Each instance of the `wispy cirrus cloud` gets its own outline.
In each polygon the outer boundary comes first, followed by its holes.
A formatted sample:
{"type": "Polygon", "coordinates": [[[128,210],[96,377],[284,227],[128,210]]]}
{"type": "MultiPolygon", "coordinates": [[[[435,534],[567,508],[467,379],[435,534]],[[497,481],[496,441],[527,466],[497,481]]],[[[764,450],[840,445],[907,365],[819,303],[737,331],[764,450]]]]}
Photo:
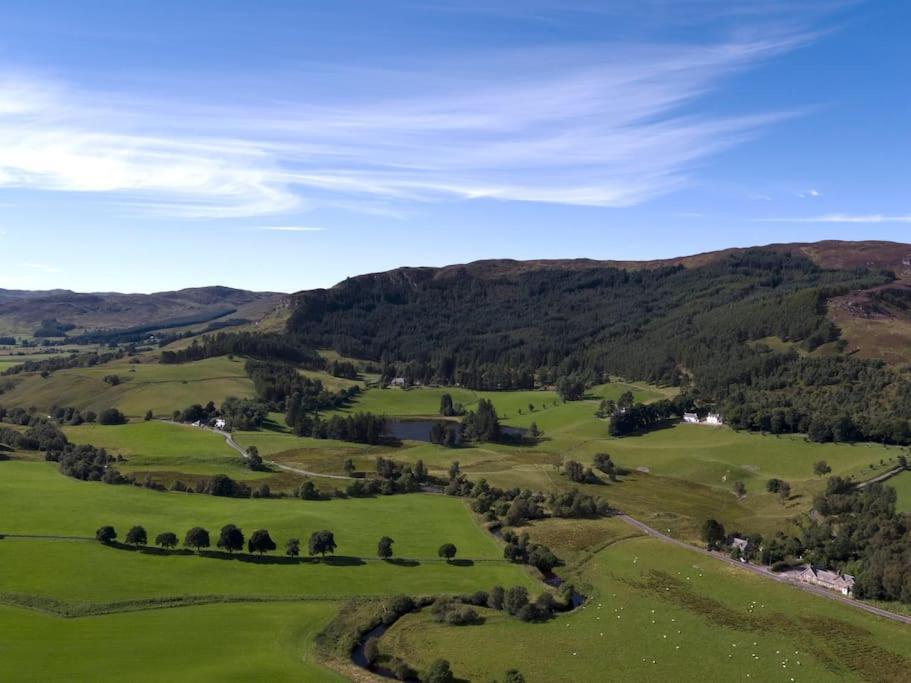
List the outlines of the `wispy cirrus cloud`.
{"type": "Polygon", "coordinates": [[[61,271],[58,267],[48,264],[44,263],[32,262],[28,262],[23,264],[26,267],[30,269],[40,271],[46,273],[58,273],[61,271]]]}
{"type": "Polygon", "coordinates": [[[907,223],[911,223],[911,215],[857,214],[847,214],[835,213],[816,216],[804,217],[777,217],[756,219],[756,222],[777,223],[809,223],[832,224],[844,223],[849,224],[907,223]]]}
{"type": "Polygon", "coordinates": [[[295,226],[287,225],[285,226],[256,226],[254,229],[262,231],[283,232],[298,232],[302,233],[313,232],[321,232],[327,229],[322,227],[300,226],[295,226]]]}
{"type": "MultiPolygon", "coordinates": [[[[813,41],[815,35],[792,31],[748,40],[697,45],[667,44],[612,44],[493,52],[425,65],[422,71],[388,72],[397,96],[365,95],[344,101],[308,100],[305,89],[280,107],[119,96],[27,74],[0,75],[0,187],[103,194],[132,209],[183,217],[228,218],[286,214],[316,205],[382,201],[388,212],[405,203],[478,198],[624,208],[684,187],[694,170],[718,153],[756,137],[768,127],[801,112],[755,112],[738,115],[694,114],[684,108],[722,87],[726,77],[813,41]]],[[[339,70],[350,81],[345,92],[360,92],[354,74],[339,70]]]]}

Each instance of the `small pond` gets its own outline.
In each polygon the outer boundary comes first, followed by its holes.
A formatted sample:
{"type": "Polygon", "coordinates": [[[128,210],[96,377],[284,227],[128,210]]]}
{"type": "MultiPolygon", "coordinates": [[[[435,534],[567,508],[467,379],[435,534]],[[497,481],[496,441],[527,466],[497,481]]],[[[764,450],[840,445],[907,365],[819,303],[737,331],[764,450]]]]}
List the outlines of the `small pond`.
{"type": "Polygon", "coordinates": [[[431,429],[438,424],[455,434],[456,443],[461,443],[461,426],[458,422],[445,420],[421,419],[410,419],[386,418],[386,435],[402,441],[408,440],[430,442],[431,429]]]}
{"type": "MultiPolygon", "coordinates": [[[[439,424],[447,430],[455,434],[455,444],[462,444],[461,426],[459,422],[451,420],[392,418],[387,418],[385,435],[403,441],[407,440],[414,441],[430,442],[431,431],[435,425],[439,424]]],[[[501,433],[510,439],[521,439],[527,431],[520,428],[505,426],[501,426],[501,433]]]]}

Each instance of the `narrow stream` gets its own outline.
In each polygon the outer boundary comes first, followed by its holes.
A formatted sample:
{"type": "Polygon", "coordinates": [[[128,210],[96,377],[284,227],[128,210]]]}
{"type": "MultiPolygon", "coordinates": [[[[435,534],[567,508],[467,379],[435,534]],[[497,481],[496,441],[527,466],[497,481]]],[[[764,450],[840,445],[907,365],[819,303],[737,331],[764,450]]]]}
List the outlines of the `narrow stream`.
{"type": "Polygon", "coordinates": [[[365,652],[366,643],[372,638],[380,638],[388,629],[393,624],[380,624],[372,629],[364,635],[352,652],[351,656],[352,660],[355,665],[383,678],[397,680],[397,678],[391,671],[380,666],[370,665],[367,659],[365,652]]]}
{"type": "MultiPolygon", "coordinates": [[[[391,671],[380,666],[370,666],[365,653],[366,643],[372,638],[380,639],[395,622],[391,624],[381,624],[373,628],[363,636],[351,653],[352,663],[380,677],[397,681],[397,677],[391,671]]],[[[559,588],[564,582],[563,578],[551,571],[543,575],[543,582],[550,587],[559,588]]],[[[572,607],[570,611],[574,610],[583,605],[587,597],[579,593],[574,589],[570,599],[572,607]]],[[[502,527],[498,525],[486,528],[488,531],[499,540],[503,540],[502,527]]]]}

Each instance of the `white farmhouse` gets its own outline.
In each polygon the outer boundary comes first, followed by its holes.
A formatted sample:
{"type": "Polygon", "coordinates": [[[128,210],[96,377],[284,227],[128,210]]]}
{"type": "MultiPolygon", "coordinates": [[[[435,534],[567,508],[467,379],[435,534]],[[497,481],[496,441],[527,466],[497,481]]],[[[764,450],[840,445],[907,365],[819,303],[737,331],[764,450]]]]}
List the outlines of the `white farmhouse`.
{"type": "Polygon", "coordinates": [[[750,549],[750,540],[739,537],[734,537],[731,542],[731,547],[738,551],[740,561],[746,564],[750,549]]]}
{"type": "Polygon", "coordinates": [[[226,426],[226,422],[225,419],[221,418],[217,418],[215,421],[215,428],[219,430],[224,430],[226,426]]]}
{"type": "Polygon", "coordinates": [[[855,581],[854,577],[846,574],[842,575],[835,572],[821,569],[816,569],[809,564],[797,577],[800,581],[833,590],[839,591],[841,594],[849,597],[853,595],[853,588],[855,581]]]}
{"type": "Polygon", "coordinates": [[[687,413],[685,412],[683,416],[683,421],[686,423],[698,424],[700,421],[697,413],[687,413]]]}
{"type": "Polygon", "coordinates": [[[706,418],[705,423],[711,425],[723,425],[723,421],[721,416],[716,413],[709,413],[706,418]]]}

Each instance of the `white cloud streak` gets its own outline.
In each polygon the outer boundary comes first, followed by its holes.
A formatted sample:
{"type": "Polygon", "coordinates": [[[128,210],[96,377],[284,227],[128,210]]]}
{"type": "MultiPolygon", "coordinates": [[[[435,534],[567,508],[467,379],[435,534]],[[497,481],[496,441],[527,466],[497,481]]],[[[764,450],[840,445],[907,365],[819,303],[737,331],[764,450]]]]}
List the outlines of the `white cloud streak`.
{"type": "Polygon", "coordinates": [[[756,219],[756,222],[779,223],[858,224],[899,223],[911,223],[911,215],[891,215],[875,214],[857,215],[836,213],[809,217],[779,217],[756,219]]]}
{"type": "Polygon", "coordinates": [[[33,270],[37,270],[46,273],[59,273],[60,269],[57,267],[52,265],[41,263],[29,262],[31,263],[23,263],[24,266],[33,270]]]}
{"type": "Polygon", "coordinates": [[[298,226],[258,226],[254,229],[262,231],[287,232],[298,232],[302,233],[311,232],[319,232],[327,230],[322,227],[298,226]]]}
{"type": "MultiPolygon", "coordinates": [[[[427,65],[425,72],[395,75],[399,97],[374,97],[344,104],[300,101],[274,108],[127,99],[20,74],[0,78],[0,187],[116,195],[116,201],[135,210],[184,217],[231,218],[293,213],[319,203],[355,203],[366,198],[393,204],[482,198],[610,207],[635,205],[684,186],[693,170],[712,156],[754,137],[767,127],[798,112],[766,112],[735,116],[683,115],[680,108],[721,87],[726,77],[809,42],[813,36],[796,34],[765,39],[702,46],[664,45],[622,45],[496,53],[452,64],[427,65]]],[[[351,81],[345,92],[358,92],[357,82],[351,81]]]]}

